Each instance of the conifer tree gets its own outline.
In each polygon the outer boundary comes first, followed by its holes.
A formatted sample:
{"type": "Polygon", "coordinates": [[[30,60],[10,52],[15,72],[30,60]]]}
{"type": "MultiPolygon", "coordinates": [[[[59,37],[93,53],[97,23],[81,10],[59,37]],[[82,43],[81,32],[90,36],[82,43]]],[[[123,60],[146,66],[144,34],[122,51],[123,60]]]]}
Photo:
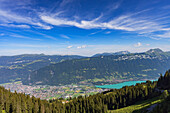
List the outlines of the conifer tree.
{"type": "Polygon", "coordinates": [[[0,113],[2,113],[2,108],[0,104],[0,113]]]}
{"type": "Polygon", "coordinates": [[[36,99],[34,105],[33,109],[33,113],[38,113],[39,112],[39,108],[38,101],[36,99]]]}

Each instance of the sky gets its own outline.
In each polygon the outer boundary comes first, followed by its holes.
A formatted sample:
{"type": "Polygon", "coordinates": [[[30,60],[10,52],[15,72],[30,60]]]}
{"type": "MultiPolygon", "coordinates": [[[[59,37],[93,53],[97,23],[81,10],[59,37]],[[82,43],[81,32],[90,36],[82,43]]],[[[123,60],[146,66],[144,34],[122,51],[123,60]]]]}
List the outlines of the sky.
{"type": "Polygon", "coordinates": [[[123,51],[127,50],[131,52],[143,52],[148,50],[152,48],[159,48],[165,51],[170,51],[170,0],[0,0],[0,56],[8,55],[29,54],[40,54],[42,53],[50,55],[77,55],[90,56],[98,53],[123,51]]]}

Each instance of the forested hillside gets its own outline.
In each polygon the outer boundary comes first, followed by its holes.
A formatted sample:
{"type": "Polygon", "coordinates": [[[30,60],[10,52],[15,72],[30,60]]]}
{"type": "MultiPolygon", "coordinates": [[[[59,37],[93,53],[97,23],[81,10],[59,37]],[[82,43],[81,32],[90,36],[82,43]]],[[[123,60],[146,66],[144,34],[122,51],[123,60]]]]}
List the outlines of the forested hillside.
{"type": "Polygon", "coordinates": [[[166,71],[170,66],[170,56],[169,52],[164,52],[158,49],[153,49],[143,53],[139,53],[123,55],[116,55],[104,56],[87,58],[77,59],[66,61],[48,66],[40,69],[31,73],[31,75],[23,82],[26,84],[46,84],[50,85],[69,84],[73,83],[86,82],[91,80],[100,79],[104,80],[125,79],[131,80],[140,79],[152,79],[158,77],[160,73],[162,73],[166,71]]]}
{"type": "Polygon", "coordinates": [[[9,56],[0,56],[0,83],[8,82],[12,79],[13,80],[21,78],[22,79],[28,76],[31,72],[36,70],[54,63],[61,62],[65,60],[73,59],[77,59],[82,58],[81,56],[71,55],[62,56],[60,55],[53,55],[35,54],[24,54],[26,55],[9,56]]]}
{"type": "Polygon", "coordinates": [[[11,92],[7,90],[2,87],[0,87],[0,113],[2,113],[2,111],[5,111],[7,113],[52,113],[53,110],[53,113],[63,113],[60,111],[65,110],[62,108],[64,108],[63,104],[61,103],[62,102],[57,100],[51,103],[45,100],[41,100],[37,98],[33,97],[28,96],[30,95],[21,94],[14,92],[16,93],[11,93],[11,92]]]}
{"type": "Polygon", "coordinates": [[[170,90],[170,70],[166,72],[164,76],[162,76],[162,74],[158,80],[158,84],[157,85],[159,89],[163,89],[170,90]]]}
{"type": "Polygon", "coordinates": [[[151,113],[169,113],[170,111],[170,107],[169,109],[170,103],[170,70],[166,71],[166,72],[164,76],[163,77],[162,74],[158,80],[157,85],[157,90],[162,92],[161,97],[163,99],[164,99],[161,103],[157,105],[151,113]]]}

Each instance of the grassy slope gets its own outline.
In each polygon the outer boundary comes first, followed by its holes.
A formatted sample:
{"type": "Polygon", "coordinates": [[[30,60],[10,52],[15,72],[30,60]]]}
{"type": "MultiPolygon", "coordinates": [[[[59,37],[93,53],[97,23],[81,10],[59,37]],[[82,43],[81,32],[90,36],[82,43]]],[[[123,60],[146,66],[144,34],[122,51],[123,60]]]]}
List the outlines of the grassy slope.
{"type": "Polygon", "coordinates": [[[135,104],[130,106],[115,110],[110,110],[107,112],[112,113],[141,113],[142,110],[145,109],[154,104],[159,103],[162,101],[159,97],[154,97],[156,98],[149,99],[139,102],[138,102],[135,104]]]}

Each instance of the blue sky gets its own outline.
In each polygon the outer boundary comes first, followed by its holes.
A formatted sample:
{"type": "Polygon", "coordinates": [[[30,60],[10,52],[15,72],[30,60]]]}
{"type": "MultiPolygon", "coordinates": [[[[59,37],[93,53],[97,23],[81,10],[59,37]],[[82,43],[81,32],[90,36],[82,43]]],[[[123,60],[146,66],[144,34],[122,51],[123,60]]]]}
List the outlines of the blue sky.
{"type": "Polygon", "coordinates": [[[60,55],[72,54],[90,56],[97,53],[108,52],[114,52],[118,51],[127,50],[131,52],[142,52],[147,50],[151,48],[159,48],[165,51],[170,51],[170,0],[0,0],[0,55],[4,55],[31,54],[39,53],[50,54],[62,54],[60,55]]]}

